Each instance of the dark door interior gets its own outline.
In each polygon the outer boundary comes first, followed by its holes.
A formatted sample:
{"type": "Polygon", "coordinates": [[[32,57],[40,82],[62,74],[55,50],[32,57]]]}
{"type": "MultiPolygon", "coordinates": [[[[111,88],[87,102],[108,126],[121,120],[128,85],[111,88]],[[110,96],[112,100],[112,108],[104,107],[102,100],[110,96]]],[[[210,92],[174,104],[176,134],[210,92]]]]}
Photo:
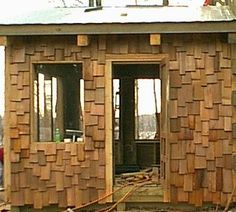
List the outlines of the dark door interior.
{"type": "Polygon", "coordinates": [[[160,163],[160,149],[159,138],[160,134],[159,130],[160,126],[160,110],[161,98],[160,96],[161,92],[160,69],[159,64],[113,64],[113,111],[113,138],[114,136],[113,155],[116,174],[127,172],[137,171],[161,164],[160,163]]]}

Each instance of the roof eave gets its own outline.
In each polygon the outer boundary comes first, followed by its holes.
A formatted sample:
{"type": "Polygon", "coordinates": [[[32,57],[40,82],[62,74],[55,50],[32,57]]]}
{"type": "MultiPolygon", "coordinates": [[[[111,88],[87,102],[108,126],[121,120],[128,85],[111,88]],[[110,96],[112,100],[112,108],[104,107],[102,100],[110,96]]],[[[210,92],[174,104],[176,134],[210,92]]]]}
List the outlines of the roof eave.
{"type": "Polygon", "coordinates": [[[233,21],[201,22],[180,22],[148,23],[103,23],[99,24],[95,23],[83,24],[37,24],[15,25],[0,25],[0,35],[11,36],[36,35],[62,35],[85,34],[136,34],[159,33],[221,33],[236,32],[236,22],[234,19],[233,21]]]}

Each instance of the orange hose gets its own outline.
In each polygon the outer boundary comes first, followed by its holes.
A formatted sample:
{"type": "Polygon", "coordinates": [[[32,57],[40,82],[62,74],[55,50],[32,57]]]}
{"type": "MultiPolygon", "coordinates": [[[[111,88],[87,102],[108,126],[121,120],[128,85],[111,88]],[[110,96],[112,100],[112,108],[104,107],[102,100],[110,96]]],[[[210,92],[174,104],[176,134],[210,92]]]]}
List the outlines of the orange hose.
{"type": "MultiPolygon", "coordinates": [[[[72,208],[72,209],[69,210],[72,211],[78,210],[84,208],[88,206],[96,203],[103,200],[104,199],[105,199],[110,196],[122,189],[130,185],[135,185],[139,183],[146,182],[147,180],[144,181],[143,179],[142,181],[138,181],[134,183],[133,182],[129,183],[126,184],[117,189],[110,193],[105,195],[104,196],[93,201],[81,206],[72,208]]],[[[68,212],[68,210],[64,210],[61,212],[68,212]]]]}
{"type": "Polygon", "coordinates": [[[140,187],[148,183],[149,182],[150,184],[150,180],[147,181],[143,183],[134,185],[133,188],[129,189],[131,190],[129,191],[119,200],[109,209],[104,212],[110,212],[114,210],[117,206],[118,204],[122,202],[127,198],[136,190],[140,187]]]}

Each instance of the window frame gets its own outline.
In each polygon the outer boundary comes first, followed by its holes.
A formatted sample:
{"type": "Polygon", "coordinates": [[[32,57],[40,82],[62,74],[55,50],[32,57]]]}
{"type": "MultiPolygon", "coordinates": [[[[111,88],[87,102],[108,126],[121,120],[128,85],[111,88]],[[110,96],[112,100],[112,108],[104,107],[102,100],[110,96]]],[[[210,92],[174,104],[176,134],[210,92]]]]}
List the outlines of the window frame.
{"type": "MultiPolygon", "coordinates": [[[[105,106],[106,114],[111,114],[105,116],[106,125],[105,126],[106,135],[105,138],[105,148],[106,170],[105,168],[106,176],[106,192],[108,193],[112,192],[114,183],[114,175],[113,164],[114,166],[113,144],[114,143],[110,141],[113,139],[113,130],[112,109],[113,105],[112,100],[112,65],[117,64],[146,63],[150,63],[156,62],[154,63],[160,64],[161,70],[161,79],[164,83],[162,87],[163,94],[165,94],[161,96],[166,96],[165,104],[161,104],[161,108],[162,114],[161,120],[165,120],[160,128],[162,136],[161,139],[165,139],[166,152],[169,152],[168,138],[166,136],[170,128],[168,120],[167,122],[168,116],[168,111],[167,106],[168,108],[169,90],[168,88],[169,84],[169,54],[142,54],[136,53],[138,54],[128,54],[120,55],[114,54],[106,54],[105,73],[105,79],[106,77],[105,86],[105,106]]],[[[162,166],[164,166],[167,171],[169,168],[169,158],[165,158],[165,163],[162,162],[162,166]]],[[[168,183],[169,177],[169,172],[162,173],[165,177],[165,179],[168,183]]],[[[112,202],[112,198],[109,198],[108,201],[112,202]]]]}

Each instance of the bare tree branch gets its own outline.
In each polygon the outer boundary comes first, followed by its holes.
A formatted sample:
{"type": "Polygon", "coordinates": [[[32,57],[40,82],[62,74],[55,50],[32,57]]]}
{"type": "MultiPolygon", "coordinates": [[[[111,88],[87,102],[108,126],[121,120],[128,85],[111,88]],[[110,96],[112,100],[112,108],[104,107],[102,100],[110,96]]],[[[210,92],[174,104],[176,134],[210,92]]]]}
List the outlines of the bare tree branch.
{"type": "Polygon", "coordinates": [[[63,4],[64,7],[67,7],[65,1],[66,0],[61,0],[63,4]]]}

